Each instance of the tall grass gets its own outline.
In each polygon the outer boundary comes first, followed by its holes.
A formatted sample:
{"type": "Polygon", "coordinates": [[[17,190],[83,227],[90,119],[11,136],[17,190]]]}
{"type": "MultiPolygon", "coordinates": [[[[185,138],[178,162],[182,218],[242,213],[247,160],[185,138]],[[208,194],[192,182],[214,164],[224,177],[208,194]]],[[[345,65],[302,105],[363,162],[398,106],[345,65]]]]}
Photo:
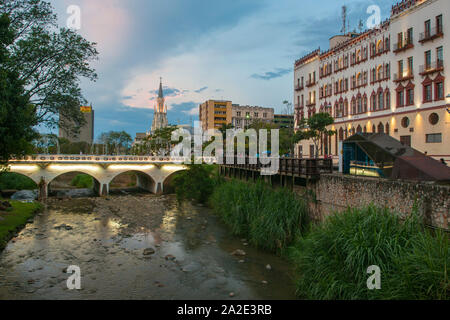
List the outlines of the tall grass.
{"type": "Polygon", "coordinates": [[[435,237],[425,230],[415,215],[403,222],[398,216],[388,210],[371,206],[364,209],[351,209],[331,216],[322,224],[316,227],[305,237],[289,250],[298,271],[297,292],[300,297],[310,299],[443,299],[449,298],[448,266],[450,262],[448,239],[447,235],[439,235],[435,237]],[[381,268],[382,289],[370,291],[367,287],[367,268],[373,264],[381,268]]]}
{"type": "Polygon", "coordinates": [[[239,181],[230,181],[219,185],[214,191],[210,199],[210,203],[215,211],[220,215],[223,220],[231,229],[233,234],[248,238],[250,243],[254,246],[272,251],[281,251],[301,236],[303,231],[305,231],[309,221],[307,210],[307,204],[293,193],[285,189],[275,190],[261,182],[255,183],[247,183],[239,181]]]}

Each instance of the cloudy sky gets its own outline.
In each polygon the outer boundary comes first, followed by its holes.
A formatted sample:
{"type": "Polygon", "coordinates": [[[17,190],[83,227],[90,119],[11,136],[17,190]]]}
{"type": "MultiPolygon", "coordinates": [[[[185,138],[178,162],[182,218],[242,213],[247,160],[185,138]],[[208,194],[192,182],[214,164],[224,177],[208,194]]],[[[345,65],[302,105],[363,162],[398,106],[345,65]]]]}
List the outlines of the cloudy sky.
{"type": "Polygon", "coordinates": [[[198,105],[208,99],[227,99],[239,104],[272,107],[279,113],[282,109],[282,100],[293,101],[293,65],[295,60],[319,46],[324,50],[328,49],[328,39],[341,29],[341,5],[347,5],[351,30],[356,28],[360,19],[368,20],[367,8],[374,4],[380,6],[382,18],[388,17],[393,0],[190,0],[50,0],[58,14],[61,25],[65,25],[70,15],[66,12],[69,6],[76,5],[81,9],[81,28],[79,32],[89,40],[98,44],[99,61],[94,64],[100,79],[94,83],[83,82],[82,88],[86,99],[91,102],[96,112],[95,135],[111,130],[124,130],[134,136],[136,132],[145,132],[149,130],[153,117],[153,109],[160,77],[162,77],[169,110],[168,116],[170,124],[188,124],[198,119],[198,105]]]}

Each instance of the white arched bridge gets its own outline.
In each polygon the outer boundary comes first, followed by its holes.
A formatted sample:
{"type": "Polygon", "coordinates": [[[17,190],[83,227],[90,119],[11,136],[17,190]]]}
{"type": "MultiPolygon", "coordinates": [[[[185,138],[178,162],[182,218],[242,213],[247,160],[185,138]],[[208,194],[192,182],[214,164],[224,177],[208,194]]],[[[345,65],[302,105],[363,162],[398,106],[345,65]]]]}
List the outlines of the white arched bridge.
{"type": "MultiPolygon", "coordinates": [[[[191,159],[182,157],[161,157],[139,156],[107,156],[85,155],[34,155],[25,157],[22,159],[13,159],[8,162],[8,171],[26,176],[33,180],[39,187],[39,195],[40,199],[45,199],[48,195],[48,186],[55,179],[64,174],[75,172],[83,173],[91,176],[94,181],[94,190],[98,195],[105,196],[109,194],[109,185],[114,178],[124,173],[131,172],[135,173],[137,177],[137,186],[150,192],[157,194],[163,193],[164,183],[170,176],[177,172],[188,169],[185,163],[190,163],[191,159]]],[[[216,162],[216,158],[203,158],[203,162],[208,163],[212,163],[216,162]]]]}

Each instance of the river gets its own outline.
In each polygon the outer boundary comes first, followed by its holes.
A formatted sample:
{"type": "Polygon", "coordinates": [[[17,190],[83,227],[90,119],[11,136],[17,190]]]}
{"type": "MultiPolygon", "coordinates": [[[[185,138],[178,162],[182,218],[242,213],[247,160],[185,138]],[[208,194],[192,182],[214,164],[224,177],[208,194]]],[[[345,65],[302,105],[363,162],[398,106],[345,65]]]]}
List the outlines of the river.
{"type": "Polygon", "coordinates": [[[44,210],[14,238],[0,255],[0,299],[155,299],[174,300],[185,299],[216,300],[239,299],[295,299],[291,267],[286,261],[274,255],[260,251],[248,245],[245,240],[233,237],[219,219],[207,208],[190,204],[178,204],[173,195],[159,196],[145,194],[112,195],[107,198],[51,199],[44,210]],[[68,290],[66,268],[73,265],[79,266],[81,271],[81,290],[68,290]],[[246,256],[235,256],[230,253],[238,249],[245,251],[246,256]]]}

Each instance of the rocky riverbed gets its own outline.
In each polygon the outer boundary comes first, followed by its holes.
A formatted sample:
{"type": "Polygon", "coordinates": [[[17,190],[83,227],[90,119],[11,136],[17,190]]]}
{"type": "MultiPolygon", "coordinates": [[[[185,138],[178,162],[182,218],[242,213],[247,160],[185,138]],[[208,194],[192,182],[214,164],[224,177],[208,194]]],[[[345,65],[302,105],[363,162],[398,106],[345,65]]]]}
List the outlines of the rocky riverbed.
{"type": "Polygon", "coordinates": [[[0,255],[0,299],[219,299],[295,299],[294,288],[290,275],[291,270],[287,262],[273,255],[251,248],[245,239],[236,239],[207,208],[187,204],[179,205],[173,196],[157,196],[145,194],[129,194],[105,198],[51,199],[43,213],[39,214],[7,247],[0,255]],[[67,283],[70,274],[66,273],[68,266],[80,266],[81,274],[81,290],[68,290],[67,283]]]}

